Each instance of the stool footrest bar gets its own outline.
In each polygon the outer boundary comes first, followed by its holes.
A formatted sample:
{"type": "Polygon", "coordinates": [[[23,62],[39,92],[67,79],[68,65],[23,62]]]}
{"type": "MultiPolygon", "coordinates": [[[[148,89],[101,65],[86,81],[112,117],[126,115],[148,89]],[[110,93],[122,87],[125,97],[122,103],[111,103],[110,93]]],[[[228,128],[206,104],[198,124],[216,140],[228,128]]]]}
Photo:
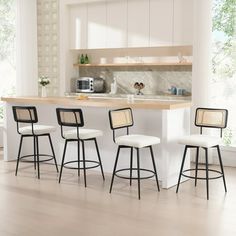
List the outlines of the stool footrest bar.
{"type": "MultiPolygon", "coordinates": [[[[196,177],[184,174],[186,172],[194,171],[197,169],[193,168],[190,168],[192,169],[187,169],[183,171],[182,171],[181,175],[187,178],[196,179],[202,180],[206,180],[206,178],[204,177],[196,177]]],[[[223,173],[217,170],[209,169],[207,170],[210,172],[218,173],[219,175],[214,177],[210,177],[207,179],[211,180],[216,179],[223,177],[223,173]]],[[[206,171],[206,169],[202,168],[198,168],[198,171],[206,171]]]]}
{"type": "MultiPolygon", "coordinates": [[[[139,169],[135,168],[126,168],[122,169],[116,170],[114,174],[118,177],[120,178],[127,179],[132,179],[137,180],[138,178],[139,177],[134,177],[130,178],[130,177],[123,176],[116,174],[118,173],[126,171],[131,171],[129,170],[136,171],[139,169]]],[[[148,176],[142,177],[139,178],[141,179],[147,179],[151,178],[155,176],[155,172],[151,170],[140,168],[140,170],[139,168],[140,172],[148,172],[153,174],[148,176]]]]}
{"type": "MultiPolygon", "coordinates": [[[[31,154],[32,155],[25,155],[20,157],[20,161],[23,162],[29,163],[33,163],[36,161],[32,160],[24,160],[24,158],[33,157],[35,156],[31,154]]],[[[55,158],[51,155],[45,154],[39,154],[39,157],[43,157],[42,156],[46,157],[50,157],[52,158],[41,160],[39,160],[40,164],[42,162],[46,162],[54,159],[55,158]]]]}
{"type": "MultiPolygon", "coordinates": [[[[69,166],[67,165],[74,163],[79,163],[77,162],[83,163],[83,162],[82,160],[78,161],[79,160],[75,160],[73,161],[69,161],[64,163],[63,166],[64,168],[71,169],[76,169],[76,170],[80,169],[84,169],[84,167],[79,167],[81,168],[69,166]]],[[[86,169],[92,169],[100,166],[100,163],[98,161],[86,160],[85,159],[85,163],[93,163],[96,165],[90,166],[86,166],[85,170],[86,169]]]]}

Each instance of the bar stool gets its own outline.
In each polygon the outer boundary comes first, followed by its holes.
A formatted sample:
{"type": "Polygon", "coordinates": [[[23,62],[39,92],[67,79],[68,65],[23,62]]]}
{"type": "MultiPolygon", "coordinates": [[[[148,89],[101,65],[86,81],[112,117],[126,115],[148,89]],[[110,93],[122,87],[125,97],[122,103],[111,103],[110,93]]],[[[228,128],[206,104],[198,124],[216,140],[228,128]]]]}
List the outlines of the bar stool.
{"type": "Polygon", "coordinates": [[[158,191],[160,191],[157,174],[154,156],[153,152],[152,145],[159,144],[160,140],[158,137],[142,135],[134,134],[129,134],[129,127],[134,125],[132,111],[130,108],[121,108],[123,109],[109,110],[109,116],[110,126],[113,131],[113,139],[114,143],[118,144],[118,148],[114,166],[111,183],[110,188],[110,193],[111,193],[113,185],[114,178],[115,174],[117,177],[130,180],[130,187],[132,184],[132,180],[134,179],[138,181],[138,197],[140,200],[140,179],[146,179],[151,178],[155,176],[158,191]],[[149,148],[151,156],[153,166],[153,170],[145,169],[140,167],[140,157],[139,153],[141,148],[149,148]],[[120,151],[121,148],[128,148],[131,150],[130,161],[130,168],[117,169],[117,165],[120,151]],[[136,149],[137,153],[137,168],[133,168],[133,149],[136,149]],[[126,130],[126,135],[116,137],[115,131],[119,129],[123,129],[124,127],[126,130]],[[122,176],[117,174],[128,170],[130,174],[129,177],[122,176]],[[152,174],[145,177],[140,177],[140,172],[147,172],[152,174]],[[137,171],[137,177],[133,177],[133,170],[137,171]]]}
{"type": "Polygon", "coordinates": [[[176,193],[178,193],[179,186],[180,182],[182,176],[193,179],[195,179],[195,187],[197,184],[198,179],[202,180],[206,180],[207,200],[209,200],[209,180],[220,178],[223,178],[224,187],[226,193],[227,191],[223,165],[219,146],[222,142],[222,130],[227,127],[228,113],[229,112],[225,109],[201,108],[197,108],[195,115],[195,125],[200,128],[200,135],[196,134],[183,137],[179,141],[180,144],[184,144],[185,146],[182,162],[180,170],[176,193]],[[212,169],[209,169],[208,164],[208,148],[216,148],[217,150],[221,171],[216,170],[212,169]],[[195,168],[183,170],[187,151],[190,148],[196,148],[196,157],[195,168]],[[220,129],[220,137],[211,136],[202,134],[202,128],[215,128],[220,129]],[[205,160],[206,160],[205,164],[206,168],[198,168],[199,150],[201,148],[205,149],[205,160]],[[205,171],[206,177],[198,177],[198,170],[205,171]],[[195,176],[186,175],[185,172],[189,172],[191,171],[195,171],[195,176]],[[209,172],[213,172],[219,174],[215,177],[209,177],[209,172]]]}
{"type": "Polygon", "coordinates": [[[20,159],[23,163],[24,162],[34,163],[34,168],[38,170],[38,179],[40,179],[40,170],[39,163],[42,162],[46,162],[52,160],[54,160],[57,172],[58,172],[58,168],[54,150],[53,148],[52,141],[50,135],[50,133],[55,131],[57,129],[56,128],[52,126],[40,125],[35,125],[38,121],[38,117],[36,107],[32,106],[14,106],[12,107],[13,111],[14,119],[16,121],[17,125],[17,132],[21,135],[19,148],[18,152],[17,163],[16,167],[15,176],[17,176],[20,159]],[[33,146],[34,154],[32,155],[27,155],[21,156],[21,152],[23,140],[27,137],[33,137],[33,146]],[[49,140],[50,148],[51,146],[52,155],[45,154],[41,154],[39,151],[39,137],[43,137],[41,136],[47,136],[49,140]],[[34,157],[34,161],[28,160],[24,160],[24,158],[28,158],[29,157],[34,157]],[[50,157],[50,158],[42,160],[40,160],[40,156],[46,157],[50,157]],[[25,125],[25,124],[29,124],[30,125],[22,126],[22,124],[25,125]]]}
{"type": "Polygon", "coordinates": [[[105,180],[101,159],[97,142],[96,138],[103,135],[102,131],[93,129],[81,129],[84,125],[83,113],[81,109],[75,109],[57,108],[56,110],[58,123],[61,127],[61,135],[65,142],[63,154],[62,158],[61,167],[59,178],[59,184],[61,181],[63,167],[70,169],[78,169],[78,176],[80,176],[80,169],[82,169],[84,173],[84,184],[87,188],[86,175],[86,170],[94,168],[100,166],[103,180],[105,180]],[[85,144],[84,146],[85,141],[94,141],[98,158],[98,161],[88,160],[85,159],[85,144]],[[67,145],[68,142],[77,142],[77,149],[78,147],[77,158],[79,159],[71,161],[64,162],[66,153],[67,145]],[[80,142],[82,145],[82,160],[80,160],[80,142]],[[72,167],[67,164],[77,163],[79,165],[76,167],[72,167]],[[93,163],[93,166],[86,166],[86,163],[93,163]],[[72,129],[70,128],[66,130],[64,129],[69,127],[76,127],[72,129]],[[84,164],[80,167],[80,163],[84,164]]]}

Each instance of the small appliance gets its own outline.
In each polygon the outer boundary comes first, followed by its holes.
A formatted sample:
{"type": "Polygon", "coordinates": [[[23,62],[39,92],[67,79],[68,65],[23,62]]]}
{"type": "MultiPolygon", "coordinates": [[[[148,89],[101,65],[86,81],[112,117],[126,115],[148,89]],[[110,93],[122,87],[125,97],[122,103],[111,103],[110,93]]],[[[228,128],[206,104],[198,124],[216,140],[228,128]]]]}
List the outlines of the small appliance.
{"type": "Polygon", "coordinates": [[[101,93],[105,91],[105,82],[103,78],[99,78],[85,77],[81,77],[76,80],[76,92],[89,93],[101,93]]]}

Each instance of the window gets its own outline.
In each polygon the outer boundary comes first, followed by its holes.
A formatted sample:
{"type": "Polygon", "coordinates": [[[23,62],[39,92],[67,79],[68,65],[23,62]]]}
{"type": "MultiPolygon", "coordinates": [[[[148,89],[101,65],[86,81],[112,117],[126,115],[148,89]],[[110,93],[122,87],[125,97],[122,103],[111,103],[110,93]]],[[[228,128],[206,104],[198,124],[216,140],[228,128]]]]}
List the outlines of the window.
{"type": "Polygon", "coordinates": [[[236,0],[213,0],[213,46],[212,65],[213,74],[211,82],[211,104],[217,107],[227,108],[229,111],[229,115],[228,126],[224,133],[224,141],[225,145],[232,146],[236,146],[236,0]]]}
{"type": "MultiPolygon", "coordinates": [[[[16,73],[16,0],[0,0],[0,57],[0,81],[1,85],[0,88],[0,96],[7,95],[15,95],[16,73]]],[[[0,103],[0,122],[3,118],[3,108],[0,103]]]]}

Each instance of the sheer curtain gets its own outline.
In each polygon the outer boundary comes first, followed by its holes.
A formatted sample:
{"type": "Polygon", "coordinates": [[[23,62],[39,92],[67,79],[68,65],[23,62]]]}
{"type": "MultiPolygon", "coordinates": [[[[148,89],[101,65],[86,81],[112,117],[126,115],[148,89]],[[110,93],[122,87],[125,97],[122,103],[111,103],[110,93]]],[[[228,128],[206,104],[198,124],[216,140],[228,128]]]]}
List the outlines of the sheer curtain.
{"type": "Polygon", "coordinates": [[[16,50],[16,75],[17,79],[16,80],[16,95],[21,96],[38,96],[38,69],[37,46],[37,0],[17,0],[17,31],[16,36],[17,40],[16,45],[17,43],[16,50]]]}
{"type": "MultiPolygon", "coordinates": [[[[191,134],[199,133],[199,129],[194,125],[195,121],[195,111],[197,107],[209,107],[210,105],[209,101],[210,97],[210,91],[211,69],[211,63],[212,41],[212,4],[213,4],[212,0],[194,0],[194,18],[193,33],[194,31],[193,40],[193,59],[192,82],[192,98],[193,106],[191,110],[191,134]]],[[[205,157],[203,152],[201,150],[199,161],[201,162],[205,162],[205,157]]],[[[213,163],[213,157],[211,151],[209,154],[209,163],[213,163]]],[[[192,153],[192,160],[195,160],[195,150],[192,153]]],[[[204,130],[204,132],[209,132],[209,130],[204,130]]]]}
{"type": "Polygon", "coordinates": [[[193,103],[192,114],[192,131],[196,133],[196,129],[194,126],[194,119],[195,111],[197,107],[205,107],[209,106],[209,101],[210,95],[209,88],[210,90],[211,70],[211,62],[212,40],[212,0],[194,0],[194,23],[193,27],[194,31],[193,40],[193,60],[192,83],[192,99],[193,103]]]}

